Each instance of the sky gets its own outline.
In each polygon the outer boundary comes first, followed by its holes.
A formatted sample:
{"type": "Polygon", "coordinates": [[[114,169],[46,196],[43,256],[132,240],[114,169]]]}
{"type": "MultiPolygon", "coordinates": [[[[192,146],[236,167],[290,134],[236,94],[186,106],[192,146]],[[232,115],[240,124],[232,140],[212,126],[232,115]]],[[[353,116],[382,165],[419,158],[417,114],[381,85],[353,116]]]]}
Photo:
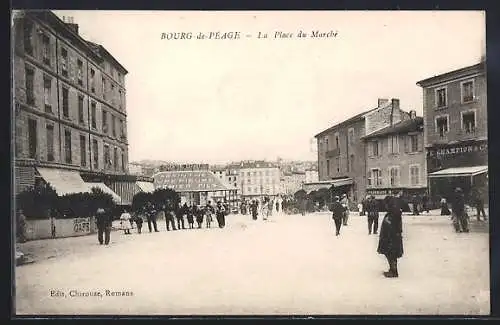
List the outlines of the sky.
{"type": "Polygon", "coordinates": [[[71,16],[79,26],[79,33],[83,38],[103,45],[129,72],[126,78],[126,97],[129,146],[129,162],[150,159],[176,162],[221,163],[232,161],[266,159],[316,160],[314,135],[329,127],[363,111],[376,107],[378,98],[398,98],[402,109],[422,115],[422,89],[415,84],[419,80],[479,62],[485,46],[485,15],[479,11],[301,11],[224,12],[202,11],[53,11],[60,17],[71,16]],[[239,32],[241,39],[195,39],[199,32],[206,34],[213,32],[239,32]],[[336,33],[336,37],[324,38],[296,37],[300,30],[310,35],[313,30],[336,33]],[[161,34],[193,32],[193,39],[162,39],[161,34]],[[292,38],[275,38],[275,32],[293,33],[292,38]],[[269,38],[257,38],[259,32],[269,38]]]}

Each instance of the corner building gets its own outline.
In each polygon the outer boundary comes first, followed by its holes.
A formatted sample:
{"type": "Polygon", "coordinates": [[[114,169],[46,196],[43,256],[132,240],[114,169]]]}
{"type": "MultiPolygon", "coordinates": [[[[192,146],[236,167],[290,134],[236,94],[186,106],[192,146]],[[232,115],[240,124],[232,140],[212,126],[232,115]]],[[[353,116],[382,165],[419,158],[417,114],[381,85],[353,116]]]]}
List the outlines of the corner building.
{"type": "Polygon", "coordinates": [[[18,193],[43,181],[51,184],[60,195],[86,191],[84,182],[101,183],[119,195],[121,204],[130,204],[133,196],[139,189],[135,181],[144,180],[137,176],[128,175],[128,149],[125,77],[128,72],[103,46],[85,40],[79,34],[78,26],[70,18],[64,21],[50,11],[16,11],[13,17],[13,130],[15,154],[15,192],[18,193]]]}

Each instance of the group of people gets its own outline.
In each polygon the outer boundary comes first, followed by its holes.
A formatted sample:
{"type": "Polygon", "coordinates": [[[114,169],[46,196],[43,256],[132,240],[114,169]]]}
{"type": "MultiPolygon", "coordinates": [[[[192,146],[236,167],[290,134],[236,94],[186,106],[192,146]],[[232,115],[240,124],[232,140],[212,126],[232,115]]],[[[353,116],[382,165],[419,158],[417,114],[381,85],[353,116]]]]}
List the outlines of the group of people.
{"type": "MultiPolygon", "coordinates": [[[[452,222],[455,230],[457,233],[464,232],[466,233],[469,232],[469,217],[466,210],[466,201],[465,196],[463,190],[459,187],[457,187],[454,192],[454,194],[451,198],[450,203],[451,207],[451,211],[449,210],[448,201],[446,198],[442,198],[441,203],[441,215],[451,215],[452,222]]],[[[485,222],[487,218],[484,208],[484,199],[477,194],[477,190],[472,190],[471,197],[471,205],[477,209],[477,220],[481,222],[481,213],[485,222]]]]}

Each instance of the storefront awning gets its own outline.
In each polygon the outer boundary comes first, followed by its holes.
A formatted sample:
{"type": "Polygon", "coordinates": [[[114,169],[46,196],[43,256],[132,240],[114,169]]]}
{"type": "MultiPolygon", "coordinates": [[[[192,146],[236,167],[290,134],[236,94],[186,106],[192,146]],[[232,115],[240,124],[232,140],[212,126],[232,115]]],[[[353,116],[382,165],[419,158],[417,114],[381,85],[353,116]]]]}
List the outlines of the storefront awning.
{"type": "Polygon", "coordinates": [[[141,190],[142,191],[147,193],[151,193],[155,191],[154,183],[150,182],[137,181],[136,183],[137,185],[141,190]]]}
{"type": "Polygon", "coordinates": [[[332,186],[337,187],[348,185],[352,185],[354,183],[353,182],[352,178],[344,178],[340,179],[336,179],[334,180],[322,181],[309,183],[305,183],[302,185],[302,189],[308,193],[315,191],[326,188],[327,189],[331,188],[332,186]]]}
{"type": "Polygon", "coordinates": [[[488,166],[475,166],[471,167],[467,167],[449,168],[434,172],[429,174],[428,177],[434,178],[453,177],[469,177],[489,172],[488,171],[488,166]]]}
{"type": "Polygon", "coordinates": [[[105,193],[109,194],[113,197],[113,201],[117,204],[121,204],[122,202],[122,198],[111,189],[103,183],[97,182],[88,182],[90,183],[86,183],[89,187],[90,189],[94,188],[98,188],[102,190],[105,193]]]}
{"type": "Polygon", "coordinates": [[[43,168],[39,167],[37,170],[41,177],[52,187],[60,197],[67,194],[91,192],[89,186],[84,182],[79,173],[80,172],[61,169],[49,168],[43,168]]]}

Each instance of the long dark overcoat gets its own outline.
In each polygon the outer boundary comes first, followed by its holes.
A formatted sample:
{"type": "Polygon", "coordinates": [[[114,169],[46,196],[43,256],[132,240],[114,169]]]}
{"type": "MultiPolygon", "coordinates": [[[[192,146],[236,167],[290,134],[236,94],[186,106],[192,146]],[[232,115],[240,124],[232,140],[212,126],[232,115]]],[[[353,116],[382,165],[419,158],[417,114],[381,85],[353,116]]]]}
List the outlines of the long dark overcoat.
{"type": "Polygon", "coordinates": [[[403,253],[402,230],[402,221],[401,214],[400,210],[392,210],[386,214],[383,220],[380,231],[379,242],[377,252],[386,256],[393,259],[402,257],[403,253]]]}

